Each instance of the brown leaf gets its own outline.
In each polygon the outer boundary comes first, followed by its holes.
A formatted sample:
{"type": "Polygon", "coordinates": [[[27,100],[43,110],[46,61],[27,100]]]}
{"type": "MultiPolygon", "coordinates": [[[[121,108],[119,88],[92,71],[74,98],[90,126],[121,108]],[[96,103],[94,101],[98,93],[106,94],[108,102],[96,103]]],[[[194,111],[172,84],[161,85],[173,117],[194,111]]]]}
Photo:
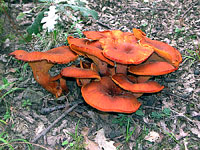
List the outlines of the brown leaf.
{"type": "Polygon", "coordinates": [[[96,143],[93,141],[89,140],[87,136],[88,134],[89,128],[86,127],[85,126],[81,132],[82,136],[83,134],[84,139],[85,149],[88,150],[101,150],[97,143],[96,143]]]}
{"type": "Polygon", "coordinates": [[[98,143],[99,147],[102,149],[103,148],[105,150],[116,150],[116,147],[112,144],[114,144],[114,141],[107,141],[106,137],[105,136],[104,129],[100,129],[100,130],[95,133],[97,133],[95,138],[95,142],[98,143]]]}

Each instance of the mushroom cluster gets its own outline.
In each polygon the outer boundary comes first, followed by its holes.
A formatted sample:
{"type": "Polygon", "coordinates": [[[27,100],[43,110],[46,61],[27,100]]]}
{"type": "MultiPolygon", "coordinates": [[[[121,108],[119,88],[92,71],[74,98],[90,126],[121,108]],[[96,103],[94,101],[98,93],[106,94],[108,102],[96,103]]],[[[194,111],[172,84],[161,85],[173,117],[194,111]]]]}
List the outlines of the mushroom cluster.
{"type": "Polygon", "coordinates": [[[70,46],[63,46],[44,52],[28,52],[21,50],[17,50],[11,53],[16,58],[28,62],[32,69],[35,80],[47,90],[58,97],[62,94],[63,91],[68,91],[66,84],[68,77],[76,78],[77,85],[81,87],[81,93],[86,103],[95,108],[101,111],[111,112],[132,113],[138,110],[141,104],[137,99],[145,93],[153,93],[161,91],[164,87],[158,83],[151,80],[151,77],[170,73],[178,69],[180,62],[181,64],[182,58],[180,52],[176,49],[163,42],[147,38],[145,33],[138,29],[133,28],[133,32],[123,32],[119,30],[93,31],[84,31],[83,33],[86,38],[75,38],[70,35],[67,39],[70,46]],[[61,70],[60,74],[53,77],[47,71],[52,67],[54,63],[63,64],[76,60],[79,55],[86,59],[80,59],[80,63],[76,66],[72,65],[61,70]]]}

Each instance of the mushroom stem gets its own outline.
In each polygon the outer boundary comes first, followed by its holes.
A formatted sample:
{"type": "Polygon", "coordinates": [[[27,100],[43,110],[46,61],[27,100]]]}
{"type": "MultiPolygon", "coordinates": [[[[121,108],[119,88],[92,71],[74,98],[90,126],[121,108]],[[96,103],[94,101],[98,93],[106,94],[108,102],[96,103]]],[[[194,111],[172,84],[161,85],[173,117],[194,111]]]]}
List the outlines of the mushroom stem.
{"type": "Polygon", "coordinates": [[[127,65],[122,64],[118,63],[117,62],[116,69],[116,73],[120,73],[127,74],[127,65]]]}
{"type": "Polygon", "coordinates": [[[49,69],[55,64],[45,61],[47,60],[43,60],[43,61],[32,62],[28,62],[30,66],[32,69],[35,80],[43,87],[48,91],[55,95],[57,97],[59,97],[61,95],[62,91],[62,89],[57,81],[51,81],[51,77],[49,73],[48,74],[49,69]]]}

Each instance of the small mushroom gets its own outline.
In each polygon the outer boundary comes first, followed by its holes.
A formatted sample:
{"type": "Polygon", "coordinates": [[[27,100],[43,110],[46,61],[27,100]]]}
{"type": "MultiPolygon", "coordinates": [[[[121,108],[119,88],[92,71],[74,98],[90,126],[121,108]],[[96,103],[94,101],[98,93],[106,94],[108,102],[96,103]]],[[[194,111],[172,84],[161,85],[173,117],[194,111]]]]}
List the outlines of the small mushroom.
{"type": "Polygon", "coordinates": [[[114,83],[110,77],[104,76],[106,77],[102,77],[100,81],[94,81],[86,85],[82,86],[81,90],[82,94],[83,97],[86,102],[87,103],[91,106],[99,110],[107,112],[115,112],[128,113],[132,113],[138,110],[141,104],[132,93],[125,91],[119,87],[114,83]]]}
{"type": "Polygon", "coordinates": [[[32,69],[35,80],[48,91],[55,95],[57,97],[59,97],[64,89],[68,89],[67,88],[63,80],[61,79],[52,77],[48,72],[52,66],[56,63],[61,64],[65,64],[75,60],[77,57],[69,48],[68,46],[63,46],[55,48],[54,48],[45,52],[30,52],[30,53],[23,50],[17,50],[9,54],[15,57],[16,59],[24,61],[29,63],[29,64],[32,69]],[[56,80],[60,79],[60,85],[56,80]],[[62,88],[63,86],[63,90],[62,88]]]}

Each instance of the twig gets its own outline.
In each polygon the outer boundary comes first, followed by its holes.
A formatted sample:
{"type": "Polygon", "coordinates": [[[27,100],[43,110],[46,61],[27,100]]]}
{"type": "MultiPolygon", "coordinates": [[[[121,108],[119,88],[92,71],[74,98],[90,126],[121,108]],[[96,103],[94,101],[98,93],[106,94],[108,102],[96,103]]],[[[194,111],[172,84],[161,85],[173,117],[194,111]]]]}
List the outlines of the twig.
{"type": "Polygon", "coordinates": [[[161,10],[167,11],[169,9],[165,8],[150,8],[146,7],[148,8],[140,7],[131,7],[131,8],[139,11],[148,10],[158,10],[163,11],[161,10]]]}
{"type": "Polygon", "coordinates": [[[186,99],[179,95],[168,92],[164,94],[169,95],[177,97],[183,100],[194,104],[191,100],[186,99]]]}
{"type": "Polygon", "coordinates": [[[198,1],[195,3],[191,2],[192,5],[186,10],[182,16],[182,19],[193,7],[194,6],[200,2],[198,1]]]}
{"type": "Polygon", "coordinates": [[[80,102],[78,103],[77,103],[67,110],[58,118],[43,131],[38,135],[30,142],[34,142],[33,143],[35,142],[40,138],[46,134],[50,129],[64,117],[76,107],[80,104],[84,102],[80,102]]]}
{"type": "Polygon", "coordinates": [[[41,114],[45,115],[57,110],[65,108],[67,106],[64,104],[56,106],[53,107],[43,108],[42,108],[40,112],[41,114]]]}
{"type": "Polygon", "coordinates": [[[106,29],[110,29],[112,28],[107,25],[99,21],[96,21],[96,23],[103,27],[108,28],[106,29]]]}
{"type": "Polygon", "coordinates": [[[183,117],[187,120],[193,123],[195,123],[195,121],[189,118],[182,113],[180,113],[170,108],[170,110],[176,114],[181,117],[183,117]]]}
{"type": "Polygon", "coordinates": [[[154,109],[159,110],[163,110],[161,108],[150,106],[143,106],[143,108],[154,109]]]}

